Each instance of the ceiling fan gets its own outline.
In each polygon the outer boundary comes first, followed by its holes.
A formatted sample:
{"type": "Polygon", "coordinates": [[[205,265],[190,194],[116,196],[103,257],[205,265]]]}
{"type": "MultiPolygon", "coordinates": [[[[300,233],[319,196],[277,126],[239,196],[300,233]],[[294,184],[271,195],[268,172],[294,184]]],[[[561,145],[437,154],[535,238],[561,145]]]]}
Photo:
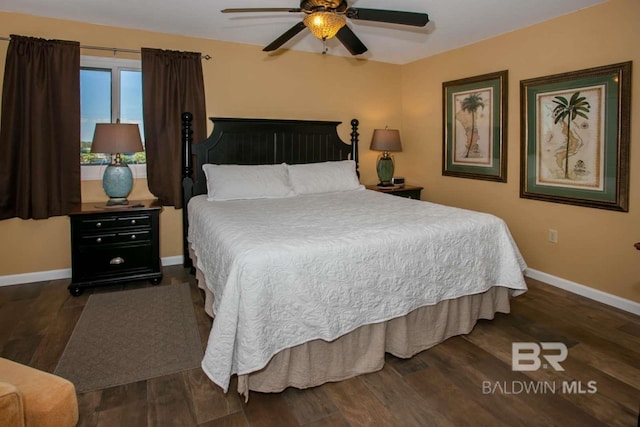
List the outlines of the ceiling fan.
{"type": "Polygon", "coordinates": [[[263,51],[273,51],[279,48],[306,27],[318,38],[324,41],[335,36],[349,51],[353,55],[358,55],[366,52],[367,48],[355,34],[346,24],[347,18],[353,20],[373,21],[421,27],[425,26],[429,21],[428,15],[424,13],[350,7],[345,0],[300,0],[300,8],[237,8],[223,9],[221,13],[264,12],[272,12],[305,13],[303,20],[292,27],[263,49],[263,51]]]}

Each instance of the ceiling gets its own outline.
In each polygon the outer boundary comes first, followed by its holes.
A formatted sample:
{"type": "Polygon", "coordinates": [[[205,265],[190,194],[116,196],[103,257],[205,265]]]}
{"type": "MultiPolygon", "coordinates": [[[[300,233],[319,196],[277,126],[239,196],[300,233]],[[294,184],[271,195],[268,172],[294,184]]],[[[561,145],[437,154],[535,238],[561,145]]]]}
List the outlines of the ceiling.
{"type": "MultiPolygon", "coordinates": [[[[601,3],[607,0],[352,0],[348,3],[354,7],[398,10],[428,13],[431,21],[423,28],[362,21],[348,21],[349,26],[369,49],[361,58],[397,64],[402,64],[472,43],[601,3]]],[[[303,14],[291,13],[257,13],[223,14],[219,11],[224,8],[255,7],[299,7],[299,0],[81,0],[0,0],[0,10],[121,27],[140,29],[256,45],[261,48],[270,43],[301,19],[303,14]]],[[[306,29],[285,44],[283,48],[322,53],[322,42],[314,37],[306,29]]],[[[328,54],[350,56],[347,50],[334,38],[327,42],[328,54]]],[[[215,56],[216,52],[203,52],[215,56]]]]}

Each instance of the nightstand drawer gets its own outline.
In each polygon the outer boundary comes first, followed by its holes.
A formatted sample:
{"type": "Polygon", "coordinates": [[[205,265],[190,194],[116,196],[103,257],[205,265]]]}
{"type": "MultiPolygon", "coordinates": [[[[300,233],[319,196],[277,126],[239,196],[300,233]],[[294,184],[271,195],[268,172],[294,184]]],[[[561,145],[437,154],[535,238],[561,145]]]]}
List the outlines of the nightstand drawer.
{"type": "Polygon", "coordinates": [[[80,250],[77,257],[77,267],[73,272],[73,282],[86,280],[101,279],[107,276],[117,276],[124,273],[147,272],[152,272],[154,264],[153,260],[154,252],[151,244],[131,246],[124,247],[113,246],[102,249],[80,250]]]}
{"type": "Polygon", "coordinates": [[[150,215],[145,214],[131,215],[117,216],[113,215],[107,216],[101,216],[90,218],[84,218],[79,221],[80,228],[84,231],[109,230],[132,227],[149,227],[151,224],[151,219],[150,215]]]}
{"type": "Polygon", "coordinates": [[[82,235],[78,244],[82,246],[89,245],[103,246],[115,243],[132,242],[143,242],[151,240],[151,229],[142,229],[140,230],[134,230],[125,232],[111,233],[90,234],[82,235]]]}

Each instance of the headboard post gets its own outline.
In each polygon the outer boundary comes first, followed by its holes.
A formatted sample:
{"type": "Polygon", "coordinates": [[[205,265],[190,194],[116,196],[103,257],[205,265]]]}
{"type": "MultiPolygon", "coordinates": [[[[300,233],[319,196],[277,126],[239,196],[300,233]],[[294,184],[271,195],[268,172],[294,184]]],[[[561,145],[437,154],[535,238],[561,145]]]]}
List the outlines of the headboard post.
{"type": "Polygon", "coordinates": [[[358,150],[358,146],[359,136],[358,129],[359,121],[355,118],[351,120],[352,131],[350,135],[351,137],[352,159],[356,165],[356,171],[358,178],[360,175],[359,171],[358,150]]]}
{"type": "MultiPolygon", "coordinates": [[[[192,142],[193,131],[191,127],[193,116],[189,111],[182,114],[182,173],[183,203],[182,210],[183,234],[186,236],[188,228],[188,221],[187,206],[189,201],[193,195],[193,173],[192,142]]],[[[189,255],[188,241],[184,237],[183,242],[183,266],[189,268],[193,268],[192,261],[189,255]]]]}

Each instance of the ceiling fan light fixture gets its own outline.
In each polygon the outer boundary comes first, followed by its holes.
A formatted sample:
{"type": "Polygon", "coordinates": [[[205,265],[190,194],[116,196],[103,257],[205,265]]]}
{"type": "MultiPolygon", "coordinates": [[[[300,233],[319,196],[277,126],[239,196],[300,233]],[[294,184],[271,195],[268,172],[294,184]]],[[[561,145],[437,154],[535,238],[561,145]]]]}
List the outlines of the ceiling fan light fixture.
{"type": "Polygon", "coordinates": [[[305,26],[308,27],[312,34],[320,40],[326,40],[334,37],[337,33],[346,23],[346,15],[336,13],[334,12],[318,11],[305,16],[303,20],[305,26]]]}

